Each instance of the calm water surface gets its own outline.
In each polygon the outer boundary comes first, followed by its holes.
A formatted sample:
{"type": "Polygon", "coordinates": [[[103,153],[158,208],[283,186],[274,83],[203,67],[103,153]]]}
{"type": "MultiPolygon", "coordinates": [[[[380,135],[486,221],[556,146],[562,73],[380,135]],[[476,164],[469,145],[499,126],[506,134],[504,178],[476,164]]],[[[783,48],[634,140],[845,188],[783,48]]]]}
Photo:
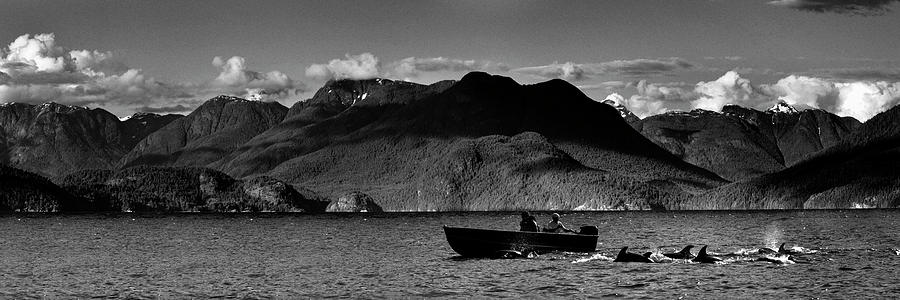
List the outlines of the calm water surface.
{"type": "MultiPolygon", "coordinates": [[[[571,225],[598,225],[601,235],[597,253],[550,253],[531,259],[461,259],[448,247],[441,225],[516,229],[519,216],[514,213],[481,213],[349,215],[217,215],[195,214],[159,215],[0,215],[0,298],[87,298],[91,297],[166,298],[296,298],[301,297],[404,298],[441,297],[451,298],[492,297],[571,298],[613,297],[630,298],[895,298],[900,297],[900,256],[894,251],[900,247],[900,210],[839,210],[831,211],[725,212],[599,212],[563,214],[563,220],[571,225]],[[739,252],[762,247],[775,247],[782,242],[812,252],[796,255],[797,264],[782,265],[739,259],[716,265],[675,262],[651,264],[610,262],[621,246],[629,246],[635,252],[679,249],[687,244],[707,245],[717,253],[739,252]]],[[[547,214],[536,214],[543,223],[549,220],[547,214]]]]}

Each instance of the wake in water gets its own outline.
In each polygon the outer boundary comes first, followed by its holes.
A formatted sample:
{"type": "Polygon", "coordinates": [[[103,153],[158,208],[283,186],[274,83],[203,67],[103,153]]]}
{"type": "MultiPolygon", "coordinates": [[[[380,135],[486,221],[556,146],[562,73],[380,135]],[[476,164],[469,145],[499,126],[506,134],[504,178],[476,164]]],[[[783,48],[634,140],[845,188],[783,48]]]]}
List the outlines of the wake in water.
{"type": "Polygon", "coordinates": [[[604,254],[594,254],[588,257],[584,257],[573,260],[571,263],[575,264],[596,261],[623,262],[664,263],[676,263],[687,264],[700,263],[723,264],[763,262],[779,265],[790,265],[798,263],[796,256],[818,253],[820,251],[799,246],[786,247],[783,242],[777,250],[767,247],[747,249],[742,248],[732,252],[708,252],[706,245],[695,255],[689,251],[693,246],[689,245],[679,252],[669,253],[662,253],[659,247],[654,251],[641,254],[627,252],[628,247],[623,247],[615,257],[611,257],[604,254]]]}

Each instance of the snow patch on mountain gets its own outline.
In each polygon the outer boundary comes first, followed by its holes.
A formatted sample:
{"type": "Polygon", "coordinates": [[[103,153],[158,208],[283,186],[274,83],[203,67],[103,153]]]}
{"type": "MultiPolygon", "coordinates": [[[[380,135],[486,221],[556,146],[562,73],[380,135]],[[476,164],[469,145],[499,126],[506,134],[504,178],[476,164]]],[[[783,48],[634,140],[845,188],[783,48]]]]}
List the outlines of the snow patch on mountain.
{"type": "Polygon", "coordinates": [[[781,101],[775,105],[767,110],[767,112],[775,113],[794,114],[799,113],[799,111],[790,105],[783,101],[781,101]]]}

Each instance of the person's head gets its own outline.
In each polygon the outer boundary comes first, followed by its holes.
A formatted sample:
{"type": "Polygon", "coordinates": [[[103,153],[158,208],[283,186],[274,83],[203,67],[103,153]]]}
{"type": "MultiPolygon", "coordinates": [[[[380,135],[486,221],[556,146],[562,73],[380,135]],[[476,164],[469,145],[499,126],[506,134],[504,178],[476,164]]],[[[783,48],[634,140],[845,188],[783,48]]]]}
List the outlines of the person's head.
{"type": "Polygon", "coordinates": [[[554,221],[558,221],[560,217],[561,216],[557,213],[553,213],[551,216],[554,221]]]}
{"type": "Polygon", "coordinates": [[[521,214],[522,219],[524,220],[528,220],[531,216],[529,212],[525,211],[524,210],[521,214]]]}

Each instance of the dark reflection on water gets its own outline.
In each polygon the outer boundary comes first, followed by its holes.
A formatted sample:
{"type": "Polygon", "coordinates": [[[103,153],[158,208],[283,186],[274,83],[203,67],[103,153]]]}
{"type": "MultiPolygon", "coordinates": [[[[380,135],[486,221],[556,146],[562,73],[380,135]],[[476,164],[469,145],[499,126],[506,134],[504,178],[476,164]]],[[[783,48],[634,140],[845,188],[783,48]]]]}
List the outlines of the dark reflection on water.
{"type": "MultiPolygon", "coordinates": [[[[826,211],[674,212],[596,212],[563,214],[563,221],[571,225],[599,225],[601,234],[597,253],[551,253],[532,259],[462,259],[447,244],[440,225],[516,229],[518,213],[455,213],[433,214],[404,213],[372,215],[229,214],[119,215],[2,215],[0,221],[0,298],[51,297],[65,298],[78,297],[188,298],[195,297],[288,298],[303,297],[402,298],[437,297],[459,298],[480,297],[534,297],[715,298],[754,297],[895,298],[900,296],[896,272],[900,266],[900,257],[893,249],[900,249],[900,210],[838,210],[826,211]],[[813,253],[795,255],[798,264],[783,265],[739,259],[716,265],[675,262],[654,264],[614,263],[609,261],[622,245],[635,252],[680,250],[685,244],[708,245],[712,253],[733,253],[764,247],[777,248],[781,242],[813,253]]],[[[550,221],[546,214],[537,213],[540,222],[550,221]]]]}

